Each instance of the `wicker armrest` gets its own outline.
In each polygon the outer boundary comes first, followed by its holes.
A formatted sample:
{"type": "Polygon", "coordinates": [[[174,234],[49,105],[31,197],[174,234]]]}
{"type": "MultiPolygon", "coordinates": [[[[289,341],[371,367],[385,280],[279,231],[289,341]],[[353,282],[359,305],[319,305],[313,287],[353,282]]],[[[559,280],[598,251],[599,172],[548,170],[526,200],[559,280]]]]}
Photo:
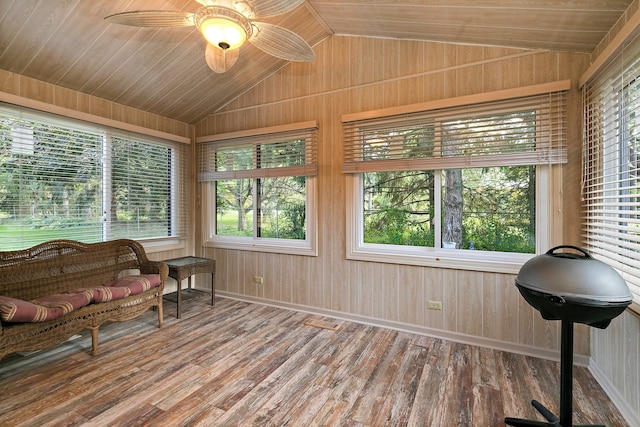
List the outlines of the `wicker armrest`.
{"type": "Polygon", "coordinates": [[[161,282],[164,284],[168,276],[168,267],[164,262],[152,261],[148,260],[145,262],[140,264],[140,270],[141,274],[159,274],[161,278],[161,282]]]}
{"type": "Polygon", "coordinates": [[[163,286],[168,276],[168,266],[162,262],[149,260],[143,247],[139,242],[127,239],[122,239],[116,242],[118,242],[131,248],[136,253],[137,261],[141,274],[160,274],[161,278],[161,286],[163,286]]]}

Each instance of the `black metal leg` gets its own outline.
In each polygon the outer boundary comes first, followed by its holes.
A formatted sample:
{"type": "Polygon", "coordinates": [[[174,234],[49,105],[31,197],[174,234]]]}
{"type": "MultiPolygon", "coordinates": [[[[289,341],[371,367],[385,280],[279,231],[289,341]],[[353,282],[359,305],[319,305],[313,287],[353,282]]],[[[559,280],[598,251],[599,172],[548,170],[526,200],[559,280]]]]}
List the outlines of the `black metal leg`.
{"type": "Polygon", "coordinates": [[[547,421],[555,425],[560,425],[560,419],[554,415],[551,411],[539,402],[535,400],[532,400],[531,404],[547,421]]]}
{"type": "Polygon", "coordinates": [[[573,322],[563,320],[561,327],[561,378],[560,401],[560,425],[564,427],[572,427],[572,404],[573,354],[573,322]]]}
{"type": "Polygon", "coordinates": [[[505,418],[505,424],[518,427],[535,426],[550,427],[606,427],[602,425],[589,425],[573,426],[572,421],[572,411],[573,351],[573,322],[563,320],[561,332],[561,367],[560,412],[560,418],[557,417],[543,405],[534,399],[531,403],[534,407],[547,421],[545,422],[515,418],[505,418]]]}
{"type": "Polygon", "coordinates": [[[505,424],[512,426],[519,427],[527,427],[531,426],[538,427],[546,427],[553,426],[555,425],[547,422],[544,422],[514,418],[505,418],[505,424]]]}

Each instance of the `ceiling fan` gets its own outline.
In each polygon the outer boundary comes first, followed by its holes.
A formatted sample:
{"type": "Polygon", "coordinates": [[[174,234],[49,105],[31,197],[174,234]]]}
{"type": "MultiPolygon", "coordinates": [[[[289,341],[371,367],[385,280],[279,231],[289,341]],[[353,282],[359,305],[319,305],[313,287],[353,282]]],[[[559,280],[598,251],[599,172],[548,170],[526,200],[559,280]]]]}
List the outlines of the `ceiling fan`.
{"type": "Polygon", "coordinates": [[[164,28],[196,26],[207,42],[205,59],[209,67],[216,73],[224,73],[232,67],[238,58],[240,47],[247,41],[270,55],[289,61],[306,62],[315,60],[315,54],[306,41],[294,32],[279,26],[253,20],[275,16],[291,11],[304,2],[304,0],[195,0],[203,6],[192,13],[178,11],[156,10],[146,10],[117,13],[106,17],[105,20],[112,23],[142,27],[160,27],[164,28]]]}

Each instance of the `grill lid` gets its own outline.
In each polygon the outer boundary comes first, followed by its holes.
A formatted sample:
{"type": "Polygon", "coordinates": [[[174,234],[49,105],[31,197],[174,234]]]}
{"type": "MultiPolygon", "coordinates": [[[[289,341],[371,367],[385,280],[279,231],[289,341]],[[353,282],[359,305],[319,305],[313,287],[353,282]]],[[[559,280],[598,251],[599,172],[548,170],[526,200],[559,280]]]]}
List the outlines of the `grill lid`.
{"type": "Polygon", "coordinates": [[[625,281],[613,268],[601,261],[595,259],[584,250],[574,246],[563,245],[552,248],[544,254],[536,256],[525,263],[520,270],[516,279],[516,284],[529,290],[560,297],[568,302],[588,305],[615,304],[623,304],[628,305],[632,300],[632,295],[625,281]],[[558,249],[570,249],[580,253],[560,251],[558,249]]]}

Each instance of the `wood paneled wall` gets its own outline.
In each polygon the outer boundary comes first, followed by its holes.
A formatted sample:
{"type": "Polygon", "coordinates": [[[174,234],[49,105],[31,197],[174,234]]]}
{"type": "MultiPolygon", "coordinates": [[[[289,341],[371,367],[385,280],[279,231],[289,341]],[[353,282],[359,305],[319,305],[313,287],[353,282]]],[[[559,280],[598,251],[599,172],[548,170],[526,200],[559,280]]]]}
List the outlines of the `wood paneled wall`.
{"type": "MultiPolygon", "coordinates": [[[[520,296],[514,285],[514,275],[452,270],[347,260],[345,256],[345,178],[342,172],[342,114],[372,110],[569,79],[575,82],[588,65],[589,55],[542,51],[479,47],[436,43],[332,36],[313,48],[318,56],[314,62],[290,64],[196,126],[196,137],[311,120],[319,121],[319,257],[307,257],[209,248],[207,253],[217,259],[216,287],[226,293],[314,310],[321,310],[376,323],[392,325],[463,340],[467,338],[494,345],[556,352],[559,348],[559,322],[544,321],[520,296]],[[443,301],[443,311],[427,310],[427,300],[443,301]],[[252,282],[255,275],[264,276],[264,283],[258,286],[252,282]]],[[[579,243],[579,200],[581,97],[574,85],[570,95],[569,134],[569,164],[563,167],[563,212],[557,212],[564,218],[563,243],[579,243]]],[[[589,353],[588,332],[579,327],[576,336],[576,352],[584,355],[589,353]]]]}
{"type": "Polygon", "coordinates": [[[604,330],[593,328],[591,333],[592,371],[607,393],[616,404],[622,413],[631,425],[640,425],[640,316],[628,310],[612,321],[609,327],[604,330]]]}

